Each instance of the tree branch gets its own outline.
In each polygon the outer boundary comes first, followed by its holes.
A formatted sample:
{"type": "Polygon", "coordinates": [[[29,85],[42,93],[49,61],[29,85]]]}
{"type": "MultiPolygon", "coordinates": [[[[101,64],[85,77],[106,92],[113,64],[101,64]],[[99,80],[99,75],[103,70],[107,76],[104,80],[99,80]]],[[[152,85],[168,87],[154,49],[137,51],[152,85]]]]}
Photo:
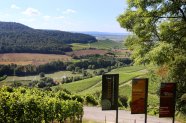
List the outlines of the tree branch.
{"type": "Polygon", "coordinates": [[[183,17],[181,17],[185,20],[183,21],[186,21],[186,17],[182,9],[180,7],[178,8],[181,13],[183,17]]]}
{"type": "Polygon", "coordinates": [[[151,18],[184,18],[181,16],[168,16],[170,17],[166,16],[140,16],[138,17],[151,18]]]}

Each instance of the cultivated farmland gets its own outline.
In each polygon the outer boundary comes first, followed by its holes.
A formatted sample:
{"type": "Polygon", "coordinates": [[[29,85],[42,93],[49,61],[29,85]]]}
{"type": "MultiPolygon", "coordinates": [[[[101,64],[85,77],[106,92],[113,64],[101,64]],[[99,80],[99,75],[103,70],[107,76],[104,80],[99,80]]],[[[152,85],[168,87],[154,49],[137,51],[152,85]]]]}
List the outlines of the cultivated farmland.
{"type": "Polygon", "coordinates": [[[29,53],[7,53],[3,54],[0,54],[0,64],[9,64],[26,65],[30,64],[37,65],[44,64],[50,62],[59,60],[62,61],[70,61],[72,58],[70,56],[64,55],[48,54],[41,54],[35,53],[37,54],[29,53]]]}

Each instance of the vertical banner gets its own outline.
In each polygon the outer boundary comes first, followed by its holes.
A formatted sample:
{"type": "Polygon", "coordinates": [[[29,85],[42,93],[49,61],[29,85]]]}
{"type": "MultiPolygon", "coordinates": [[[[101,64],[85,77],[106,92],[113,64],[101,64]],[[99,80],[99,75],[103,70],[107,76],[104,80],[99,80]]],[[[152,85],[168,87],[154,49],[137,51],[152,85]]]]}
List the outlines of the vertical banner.
{"type": "Polygon", "coordinates": [[[176,89],[176,83],[161,83],[160,94],[160,104],[159,113],[159,117],[174,117],[175,111],[175,105],[176,89]]]}
{"type": "Polygon", "coordinates": [[[146,78],[141,78],[137,79],[133,79],[132,82],[132,95],[131,110],[131,114],[146,114],[147,106],[147,101],[148,85],[148,79],[146,78]]]}
{"type": "Polygon", "coordinates": [[[119,74],[106,74],[102,76],[102,110],[117,110],[118,108],[118,92],[119,78],[119,74]]]}

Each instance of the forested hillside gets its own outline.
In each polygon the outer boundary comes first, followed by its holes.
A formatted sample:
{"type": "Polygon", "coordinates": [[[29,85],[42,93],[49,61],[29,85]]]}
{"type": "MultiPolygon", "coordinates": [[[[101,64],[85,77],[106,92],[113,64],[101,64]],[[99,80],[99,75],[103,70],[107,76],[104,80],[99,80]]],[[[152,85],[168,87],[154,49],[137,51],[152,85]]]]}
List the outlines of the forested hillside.
{"type": "Polygon", "coordinates": [[[96,41],[95,37],[89,35],[78,33],[73,33],[61,31],[53,30],[44,30],[34,29],[24,25],[18,23],[10,22],[0,22],[0,53],[20,52],[33,53],[51,53],[62,54],[67,51],[71,51],[72,50],[70,46],[67,44],[74,43],[81,43],[96,42],[96,41]]]}

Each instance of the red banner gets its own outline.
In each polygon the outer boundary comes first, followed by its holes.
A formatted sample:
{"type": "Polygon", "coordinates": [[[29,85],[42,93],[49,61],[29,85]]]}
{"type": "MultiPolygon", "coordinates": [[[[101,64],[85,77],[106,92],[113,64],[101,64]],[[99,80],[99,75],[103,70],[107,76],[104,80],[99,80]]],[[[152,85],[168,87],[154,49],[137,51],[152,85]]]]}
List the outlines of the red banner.
{"type": "Polygon", "coordinates": [[[161,83],[160,94],[160,106],[159,113],[159,117],[174,117],[175,109],[175,104],[176,88],[176,83],[161,83]]]}
{"type": "Polygon", "coordinates": [[[148,85],[148,79],[144,78],[145,79],[133,79],[132,84],[132,95],[131,110],[131,114],[145,114],[146,112],[147,99],[148,85]]]}

